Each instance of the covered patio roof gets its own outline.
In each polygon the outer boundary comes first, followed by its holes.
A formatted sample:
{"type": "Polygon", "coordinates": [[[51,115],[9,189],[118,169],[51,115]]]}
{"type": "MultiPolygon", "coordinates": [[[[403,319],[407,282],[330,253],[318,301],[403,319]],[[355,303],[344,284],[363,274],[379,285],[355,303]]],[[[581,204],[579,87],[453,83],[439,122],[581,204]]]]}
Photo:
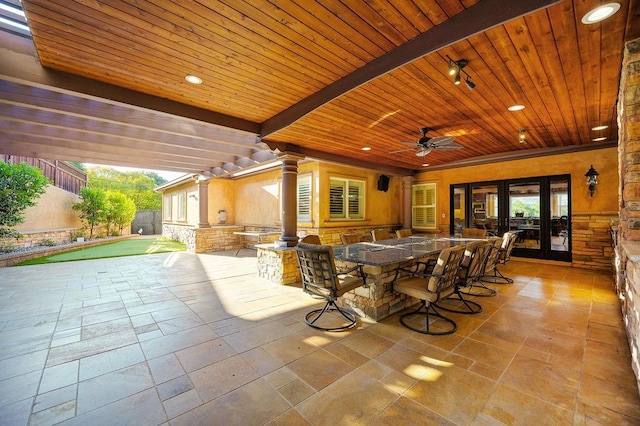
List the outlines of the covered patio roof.
{"type": "Polygon", "coordinates": [[[640,37],[638,0],[619,1],[620,11],[601,23],[584,24],[581,19],[600,1],[546,0],[515,2],[510,0],[331,2],[216,1],[204,2],[95,2],[48,0],[26,0],[22,2],[33,39],[16,32],[0,31],[0,151],[10,154],[222,176],[271,159],[279,152],[294,152],[308,157],[401,174],[438,167],[616,145],[617,141],[617,100],[624,41],[640,37]],[[464,148],[418,156],[414,147],[399,142],[416,142],[423,127],[431,128],[428,137],[451,136],[464,148]],[[461,66],[461,85],[456,85],[447,70],[452,62],[461,66]],[[188,84],[186,75],[199,76],[202,84],[188,84]],[[526,108],[513,112],[507,108],[520,104],[526,108]],[[525,129],[526,144],[518,136],[525,129]]]}

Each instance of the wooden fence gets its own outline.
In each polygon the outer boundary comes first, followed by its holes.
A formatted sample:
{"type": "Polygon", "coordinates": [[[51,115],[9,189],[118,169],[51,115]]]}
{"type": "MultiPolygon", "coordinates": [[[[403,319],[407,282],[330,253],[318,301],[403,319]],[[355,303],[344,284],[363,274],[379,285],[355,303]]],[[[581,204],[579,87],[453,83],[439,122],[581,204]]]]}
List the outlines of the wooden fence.
{"type": "Polygon", "coordinates": [[[54,186],[75,194],[79,194],[81,188],[87,186],[87,173],[66,162],[57,160],[49,160],[37,158],[19,156],[4,154],[0,154],[0,158],[6,163],[19,164],[23,162],[40,169],[46,177],[52,181],[54,186]]]}

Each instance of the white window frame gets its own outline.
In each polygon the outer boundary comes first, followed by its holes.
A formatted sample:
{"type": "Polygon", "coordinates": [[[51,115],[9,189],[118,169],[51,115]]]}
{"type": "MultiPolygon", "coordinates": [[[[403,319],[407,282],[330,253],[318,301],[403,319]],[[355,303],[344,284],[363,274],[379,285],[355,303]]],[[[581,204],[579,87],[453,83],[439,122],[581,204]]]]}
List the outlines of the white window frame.
{"type": "Polygon", "coordinates": [[[329,177],[329,216],[331,220],[365,220],[366,192],[367,185],[365,180],[339,178],[341,177],[329,177]],[[342,188],[342,199],[340,212],[336,213],[337,200],[332,200],[334,188],[342,188]],[[351,194],[351,189],[356,187],[360,188],[360,194],[351,194]],[[356,203],[356,209],[351,208],[352,203],[356,203]],[[357,209],[357,213],[352,211],[357,209]]]}
{"type": "Polygon", "coordinates": [[[437,229],[437,219],[436,215],[437,211],[437,187],[435,183],[424,183],[412,185],[412,227],[419,229],[437,229]]]}
{"type": "Polygon", "coordinates": [[[164,194],[163,197],[162,208],[163,206],[163,220],[170,221],[172,218],[172,199],[171,194],[164,194]]]}
{"type": "Polygon", "coordinates": [[[313,195],[312,174],[308,173],[303,175],[298,175],[297,180],[297,222],[311,222],[312,220],[313,205],[312,204],[313,198],[312,193],[313,195]]]}
{"type": "Polygon", "coordinates": [[[187,193],[186,191],[182,191],[177,194],[177,220],[180,221],[186,221],[187,217],[187,193]]]}

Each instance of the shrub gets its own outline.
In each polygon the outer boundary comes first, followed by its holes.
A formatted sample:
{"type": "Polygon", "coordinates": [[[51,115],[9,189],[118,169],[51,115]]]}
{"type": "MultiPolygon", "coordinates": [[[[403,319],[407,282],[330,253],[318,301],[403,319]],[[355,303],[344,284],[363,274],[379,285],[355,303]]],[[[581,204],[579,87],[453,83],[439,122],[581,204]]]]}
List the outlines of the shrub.
{"type": "Polygon", "coordinates": [[[16,247],[16,244],[10,241],[0,241],[0,253],[9,253],[15,251],[16,247]]]}
{"type": "Polygon", "coordinates": [[[40,245],[49,247],[56,246],[57,244],[56,242],[50,239],[44,239],[40,241],[40,245]]]}

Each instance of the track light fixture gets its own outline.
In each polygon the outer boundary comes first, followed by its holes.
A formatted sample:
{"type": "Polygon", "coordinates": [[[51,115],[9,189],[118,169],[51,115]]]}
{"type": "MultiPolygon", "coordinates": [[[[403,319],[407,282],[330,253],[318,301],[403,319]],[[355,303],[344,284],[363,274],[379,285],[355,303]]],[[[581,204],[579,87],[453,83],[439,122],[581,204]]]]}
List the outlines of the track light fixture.
{"type": "Polygon", "coordinates": [[[454,76],[453,81],[455,85],[460,85],[461,81],[461,74],[465,74],[465,84],[469,90],[475,90],[476,84],[471,81],[471,76],[467,72],[462,69],[468,65],[468,61],[465,59],[461,59],[457,61],[453,61],[447,54],[446,56],[449,62],[448,63],[448,71],[449,75],[454,76]]]}
{"type": "Polygon", "coordinates": [[[467,76],[465,82],[465,83],[469,90],[474,90],[476,86],[471,80],[471,78],[467,73],[467,76]]]}

